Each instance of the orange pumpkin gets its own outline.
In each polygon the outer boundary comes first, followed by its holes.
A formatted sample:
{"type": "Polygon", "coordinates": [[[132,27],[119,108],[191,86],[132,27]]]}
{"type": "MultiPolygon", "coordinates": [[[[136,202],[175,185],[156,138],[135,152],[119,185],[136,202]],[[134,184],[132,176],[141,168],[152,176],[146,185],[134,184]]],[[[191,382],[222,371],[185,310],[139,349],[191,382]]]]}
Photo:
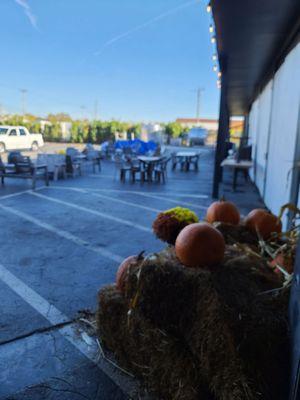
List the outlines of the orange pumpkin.
{"type": "Polygon", "coordinates": [[[257,232],[261,235],[263,239],[268,239],[272,233],[280,233],[282,230],[282,224],[275,215],[263,209],[255,209],[249,213],[245,220],[245,224],[253,233],[257,233],[257,232]]]}
{"type": "Polygon", "coordinates": [[[206,217],[206,221],[210,223],[219,222],[235,225],[238,225],[240,221],[240,214],[238,209],[232,202],[220,200],[215,202],[211,204],[207,211],[206,217]]]}
{"type": "Polygon", "coordinates": [[[225,241],[222,234],[216,229],[209,224],[204,222],[200,223],[191,224],[184,228],[179,234],[176,240],[175,247],[176,255],[183,265],[190,267],[210,267],[219,263],[223,260],[225,249],[225,241]]]}
{"type": "Polygon", "coordinates": [[[118,269],[116,276],[116,287],[119,291],[124,292],[127,278],[130,266],[139,262],[143,259],[143,253],[145,252],[143,252],[137,256],[131,256],[125,259],[121,264],[118,269]]]}
{"type": "Polygon", "coordinates": [[[288,273],[292,274],[293,273],[294,265],[293,258],[290,256],[286,255],[282,253],[278,253],[275,259],[271,260],[269,263],[269,265],[275,273],[277,273],[281,275],[282,273],[277,267],[276,269],[277,264],[285,269],[288,273]]]}

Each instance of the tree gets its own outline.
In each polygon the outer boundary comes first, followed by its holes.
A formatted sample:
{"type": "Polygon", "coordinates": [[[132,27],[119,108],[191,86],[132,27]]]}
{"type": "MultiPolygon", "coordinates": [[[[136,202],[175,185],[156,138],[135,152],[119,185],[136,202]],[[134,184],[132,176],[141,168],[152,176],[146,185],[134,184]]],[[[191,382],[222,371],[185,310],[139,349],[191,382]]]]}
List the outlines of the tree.
{"type": "Polygon", "coordinates": [[[169,143],[171,138],[177,138],[182,134],[183,130],[182,126],[178,123],[176,122],[172,122],[165,125],[165,132],[168,138],[168,143],[169,143]]]}
{"type": "Polygon", "coordinates": [[[72,119],[69,114],[62,112],[54,114],[48,114],[46,118],[48,120],[51,122],[71,122],[72,120],[72,119]]]}

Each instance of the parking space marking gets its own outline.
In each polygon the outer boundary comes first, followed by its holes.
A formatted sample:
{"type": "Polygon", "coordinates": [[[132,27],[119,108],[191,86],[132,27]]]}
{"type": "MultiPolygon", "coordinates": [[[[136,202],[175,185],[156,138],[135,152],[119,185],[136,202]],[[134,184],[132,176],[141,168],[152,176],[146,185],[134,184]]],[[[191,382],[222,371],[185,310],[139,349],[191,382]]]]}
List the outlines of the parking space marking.
{"type": "Polygon", "coordinates": [[[63,205],[67,207],[73,208],[77,210],[85,212],[96,216],[116,222],[125,225],[145,232],[152,233],[151,229],[139,224],[134,223],[130,221],[117,217],[115,217],[107,213],[104,213],[72,203],[68,202],[55,198],[31,191],[29,194],[43,199],[52,202],[63,205]]]}
{"type": "Polygon", "coordinates": [[[184,193],[173,191],[171,193],[161,192],[157,192],[133,191],[118,189],[91,189],[89,190],[98,191],[102,191],[117,192],[131,194],[150,194],[152,195],[161,194],[165,196],[180,197],[186,197],[202,199],[207,199],[210,197],[207,195],[200,195],[202,194],[197,195],[186,193],[184,193]]]}
{"type": "Polygon", "coordinates": [[[102,198],[111,201],[126,205],[132,206],[135,207],[149,211],[157,213],[161,212],[161,210],[141,205],[140,204],[127,201],[97,193],[95,193],[89,190],[69,187],[51,186],[52,187],[47,187],[47,189],[57,189],[75,191],[81,193],[88,194],[98,198],[102,198]]]}
{"type": "Polygon", "coordinates": [[[119,263],[123,261],[122,257],[100,247],[91,245],[90,243],[64,230],[58,229],[53,226],[27,214],[14,208],[0,204],[0,208],[4,211],[17,216],[29,222],[42,228],[74,243],[79,246],[83,247],[98,254],[119,264],[119,263]]]}
{"type": "MultiPolygon", "coordinates": [[[[0,196],[0,200],[8,199],[11,198],[19,196],[23,194],[26,194],[32,192],[32,189],[27,189],[29,190],[24,190],[19,192],[13,193],[8,195],[0,196]]],[[[39,187],[39,189],[42,189],[46,187],[47,186],[41,186],[43,187],[39,187]]]]}
{"type": "Polygon", "coordinates": [[[178,206],[184,205],[190,207],[205,210],[207,210],[207,206],[202,206],[187,202],[179,201],[172,199],[166,198],[161,196],[153,195],[152,194],[136,192],[138,195],[146,197],[155,199],[162,200],[176,204],[178,206]]]}
{"type": "Polygon", "coordinates": [[[64,190],[67,189],[75,190],[79,191],[84,190],[90,192],[103,192],[101,191],[108,192],[124,193],[129,194],[136,194],[140,193],[151,194],[156,195],[156,194],[160,195],[176,197],[189,197],[191,198],[206,199],[210,197],[207,195],[201,194],[197,195],[189,193],[173,191],[168,193],[169,192],[160,192],[142,191],[138,191],[119,189],[106,189],[108,188],[103,189],[86,187],[78,188],[80,187],[66,186],[62,186],[52,185],[50,186],[45,186],[37,188],[36,190],[40,190],[46,188],[52,188],[64,190]]]}
{"type": "Polygon", "coordinates": [[[0,263],[0,279],[17,294],[24,300],[29,304],[40,314],[44,317],[53,325],[57,325],[66,322],[70,321],[70,319],[47,301],[41,296],[29,287],[13,274],[9,271],[0,263]]]}
{"type": "MultiPolygon", "coordinates": [[[[58,329],[59,333],[84,356],[96,365],[101,370],[125,392],[129,394],[133,391],[134,382],[116,371],[102,356],[99,356],[96,340],[91,337],[91,344],[89,345],[83,340],[81,335],[84,331],[83,329],[74,323],[58,329]]],[[[72,322],[68,317],[36,292],[3,266],[4,265],[0,264],[0,278],[7,286],[27,303],[54,326],[64,323],[72,322]]]]}

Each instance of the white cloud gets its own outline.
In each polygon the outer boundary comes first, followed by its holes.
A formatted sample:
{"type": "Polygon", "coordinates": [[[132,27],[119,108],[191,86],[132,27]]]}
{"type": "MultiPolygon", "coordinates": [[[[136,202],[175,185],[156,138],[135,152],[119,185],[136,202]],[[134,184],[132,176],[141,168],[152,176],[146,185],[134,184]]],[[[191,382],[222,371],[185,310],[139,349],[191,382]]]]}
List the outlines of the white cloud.
{"type": "Polygon", "coordinates": [[[38,30],[37,22],[37,18],[36,17],[33,13],[27,1],[28,0],[15,0],[16,3],[22,7],[25,14],[28,19],[33,27],[38,30]]]}

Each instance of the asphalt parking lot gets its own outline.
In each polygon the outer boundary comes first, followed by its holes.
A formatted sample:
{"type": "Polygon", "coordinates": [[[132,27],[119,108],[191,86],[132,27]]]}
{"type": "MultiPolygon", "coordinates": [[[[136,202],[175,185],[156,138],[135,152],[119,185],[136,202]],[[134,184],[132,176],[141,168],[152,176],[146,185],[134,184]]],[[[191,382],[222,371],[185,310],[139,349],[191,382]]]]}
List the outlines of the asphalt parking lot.
{"type": "MultiPolygon", "coordinates": [[[[169,174],[167,184],[146,183],[142,185],[138,182],[121,184],[115,176],[114,167],[111,162],[105,161],[101,172],[96,174],[86,169],[84,176],[50,183],[50,187],[44,187],[42,183],[38,184],[36,192],[30,191],[30,182],[13,180],[0,189],[1,258],[0,265],[0,300],[1,304],[0,325],[0,399],[107,399],[120,399],[134,397],[135,387],[131,380],[99,356],[99,350],[94,340],[90,339],[83,324],[77,324],[80,316],[95,311],[97,304],[97,292],[104,285],[114,282],[117,267],[124,258],[144,250],[149,253],[161,250],[164,245],[153,236],[151,229],[152,222],[158,212],[179,205],[191,208],[202,218],[210,201],[213,166],[213,149],[203,147],[199,172],[192,171],[188,173],[177,171],[169,174]]],[[[235,196],[240,204],[242,213],[246,213],[253,205],[262,206],[254,187],[246,184],[247,197],[241,193],[233,194],[228,190],[228,197],[235,196]]],[[[226,178],[228,186],[231,182],[226,178]]]]}

